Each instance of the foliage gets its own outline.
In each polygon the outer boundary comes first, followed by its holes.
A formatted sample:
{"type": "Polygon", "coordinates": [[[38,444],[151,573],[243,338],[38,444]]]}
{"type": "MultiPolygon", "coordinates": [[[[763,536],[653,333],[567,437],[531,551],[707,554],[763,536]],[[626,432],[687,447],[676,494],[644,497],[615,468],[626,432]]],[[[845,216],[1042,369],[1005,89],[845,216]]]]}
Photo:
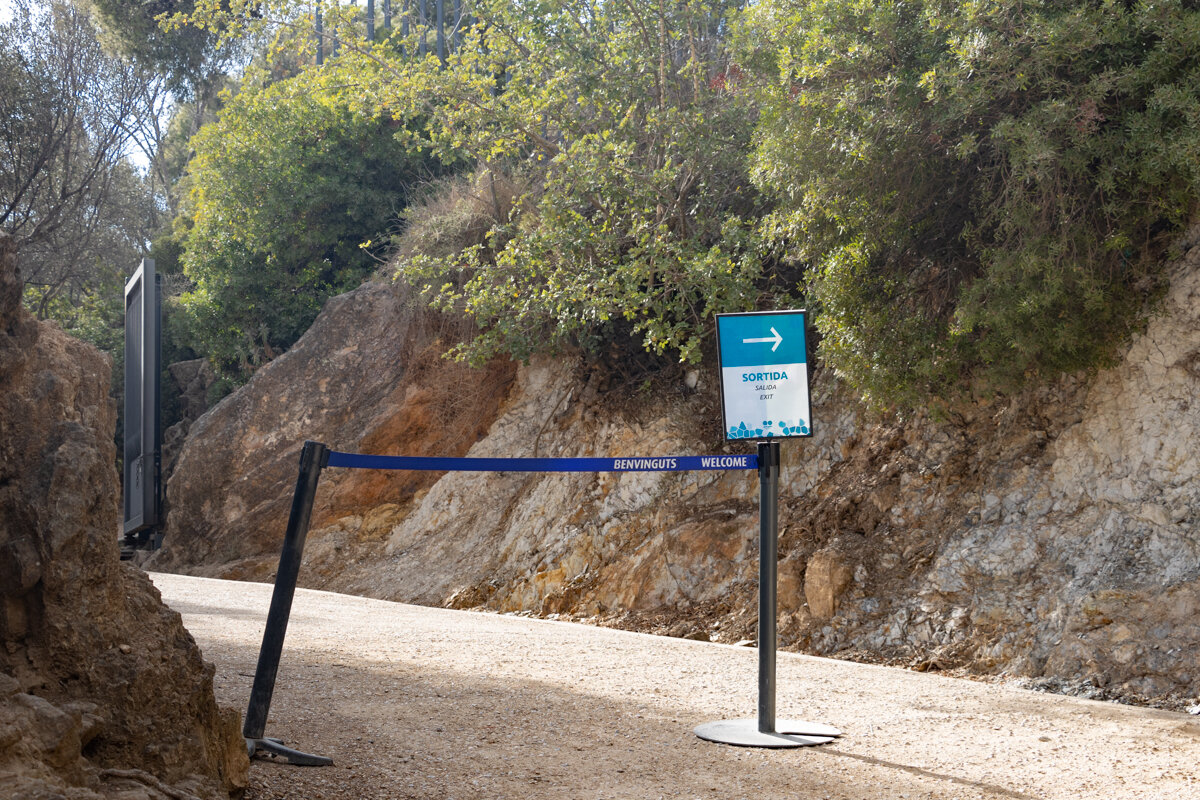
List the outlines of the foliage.
{"type": "Polygon", "coordinates": [[[385,239],[409,184],[421,177],[424,161],[395,139],[396,124],[350,107],[322,85],[320,73],[315,71],[265,86],[251,77],[239,93],[230,97],[217,122],[202,128],[192,142],[196,152],[189,168],[186,216],[180,220],[183,270],[195,287],[182,298],[197,351],[204,352],[227,378],[244,379],[258,365],[282,352],[304,332],[327,297],[357,285],[375,264],[375,243],[385,239]]]}
{"type": "Polygon", "coordinates": [[[149,76],[122,59],[105,54],[97,38],[97,30],[86,13],[61,1],[36,7],[20,2],[10,22],[0,26],[0,226],[14,237],[19,247],[26,302],[40,317],[54,317],[69,328],[92,326],[98,340],[112,337],[100,330],[113,322],[100,295],[120,288],[123,270],[135,266],[147,242],[145,219],[154,213],[153,202],[141,176],[126,158],[130,130],[147,111],[143,101],[149,76]]]}
{"type": "Polygon", "coordinates": [[[179,13],[189,13],[193,8],[192,0],[88,0],[88,4],[96,10],[103,25],[118,50],[165,77],[173,94],[194,101],[206,97],[220,87],[223,74],[242,57],[242,43],[235,37],[227,37],[223,40],[211,33],[194,27],[165,29],[160,23],[160,18],[179,13]]]}
{"type": "MultiPolygon", "coordinates": [[[[491,226],[483,243],[454,254],[409,258],[400,268],[406,278],[427,284],[441,305],[463,310],[477,321],[482,333],[458,352],[477,362],[501,351],[521,357],[568,342],[593,347],[634,334],[646,349],[695,361],[715,312],[755,307],[762,300],[769,267],[753,234],[761,206],[744,164],[754,115],[729,77],[724,45],[731,0],[595,3],[584,0],[479,0],[468,5],[473,24],[442,63],[431,51],[422,59],[420,44],[430,33],[419,26],[365,51],[345,43],[348,22],[339,22],[343,43],[339,57],[327,60],[322,74],[353,102],[400,120],[422,120],[425,127],[410,138],[412,146],[432,149],[446,164],[465,163],[525,190],[491,226]]],[[[293,6],[273,12],[254,6],[265,17],[297,25],[293,6]]],[[[226,6],[241,25],[237,4],[226,6]]]]}
{"type": "Polygon", "coordinates": [[[632,331],[646,350],[696,361],[715,312],[755,307],[763,282],[763,261],[752,234],[759,207],[743,163],[754,113],[725,84],[724,25],[729,3],[704,1],[652,4],[493,0],[472,7],[479,24],[442,70],[434,59],[403,64],[402,77],[376,98],[386,108],[429,114],[428,142],[443,157],[469,157],[532,187],[515,204],[513,214],[493,227],[487,245],[466,250],[460,259],[435,264],[415,258],[401,269],[442,281],[440,303],[461,308],[477,320],[483,333],[459,352],[476,361],[504,351],[522,359],[537,350],[568,342],[594,348],[632,331]]]}
{"type": "Polygon", "coordinates": [[[738,49],[742,64],[756,80],[762,105],[754,161],[755,180],[782,204],[766,229],[810,270],[806,289],[819,308],[823,355],[875,403],[910,405],[968,390],[1006,389],[1030,378],[1101,365],[1135,326],[1155,290],[1155,264],[1166,240],[1194,214],[1200,183],[1200,13],[1179,2],[1148,3],[987,0],[951,4],[942,0],[784,0],[756,5],[747,13],[738,49]]]}
{"type": "Polygon", "coordinates": [[[65,329],[114,356],[122,345],[123,311],[123,291],[125,275],[136,267],[146,252],[146,223],[155,214],[153,199],[141,175],[126,161],[115,167],[97,205],[80,214],[64,219],[52,238],[27,244],[20,253],[24,283],[24,305],[42,319],[52,319],[65,329]]]}
{"type": "MultiPolygon", "coordinates": [[[[482,333],[458,353],[477,361],[502,351],[521,357],[568,342],[605,350],[631,331],[650,352],[698,359],[713,313],[801,301],[815,309],[825,358],[877,405],[910,405],[967,392],[1005,390],[1030,380],[1103,364],[1140,321],[1162,280],[1157,267],[1168,241],[1194,214],[1197,197],[1200,13],[1179,2],[1152,3],[988,0],[780,0],[770,3],[705,0],[594,3],[587,0],[481,0],[466,4],[472,24],[443,59],[431,53],[429,29],[399,21],[386,41],[360,45],[361,22],[347,6],[322,5],[325,34],[340,39],[336,55],[300,78],[362,117],[398,120],[398,134],[414,151],[431,150],[446,164],[473,166],[474,176],[422,197],[403,239],[402,275],[427,284],[435,302],[474,316],[482,333]],[[513,193],[491,203],[484,189],[497,179],[513,193]],[[736,30],[736,66],[725,48],[736,30]]],[[[215,32],[273,28],[288,48],[312,47],[308,4],[199,0],[194,18],[215,32]]],[[[308,55],[297,51],[289,63],[300,69],[308,55]]]]}

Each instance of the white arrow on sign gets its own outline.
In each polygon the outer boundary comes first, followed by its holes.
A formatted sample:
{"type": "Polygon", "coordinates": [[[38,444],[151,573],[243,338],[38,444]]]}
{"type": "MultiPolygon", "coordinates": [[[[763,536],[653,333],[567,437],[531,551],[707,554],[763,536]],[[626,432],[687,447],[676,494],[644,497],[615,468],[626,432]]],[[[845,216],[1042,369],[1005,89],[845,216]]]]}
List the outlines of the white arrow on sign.
{"type": "Polygon", "coordinates": [[[750,338],[742,339],[743,343],[760,343],[775,342],[771,349],[773,353],[783,341],[782,337],[773,326],[770,330],[774,337],[756,338],[750,338]]]}

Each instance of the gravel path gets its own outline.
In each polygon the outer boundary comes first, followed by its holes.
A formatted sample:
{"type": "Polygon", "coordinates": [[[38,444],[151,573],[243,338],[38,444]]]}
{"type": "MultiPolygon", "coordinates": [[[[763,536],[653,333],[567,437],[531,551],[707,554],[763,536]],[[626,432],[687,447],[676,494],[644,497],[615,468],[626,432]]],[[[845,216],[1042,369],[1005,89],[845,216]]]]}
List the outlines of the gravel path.
{"type": "MultiPolygon", "coordinates": [[[[834,800],[1025,798],[1032,800],[1200,800],[1200,717],[1048,695],[1000,685],[783,653],[778,662],[777,716],[834,724],[846,734],[829,745],[788,750],[745,749],[703,742],[691,732],[700,722],[756,715],[757,657],[753,649],[661,637],[559,622],[421,607],[300,589],[294,605],[266,734],[300,749],[334,757],[333,767],[307,768],[255,761],[247,800],[308,800],[542,798],[572,800],[611,798],[828,798],[834,800]]],[[[151,577],[215,666],[220,703],[245,709],[272,587],[268,585],[156,574],[151,577]]]]}

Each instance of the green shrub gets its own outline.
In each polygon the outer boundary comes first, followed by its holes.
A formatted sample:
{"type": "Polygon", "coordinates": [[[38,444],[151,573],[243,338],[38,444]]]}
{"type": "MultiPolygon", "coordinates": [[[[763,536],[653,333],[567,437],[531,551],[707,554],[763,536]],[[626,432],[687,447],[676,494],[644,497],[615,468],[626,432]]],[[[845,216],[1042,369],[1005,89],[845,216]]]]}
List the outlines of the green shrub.
{"type": "Polygon", "coordinates": [[[194,286],[181,298],[197,350],[210,358],[222,376],[235,382],[247,378],[256,367],[285,350],[306,330],[328,297],[357,285],[379,263],[374,254],[393,226],[409,187],[425,173],[427,161],[396,139],[396,122],[356,110],[322,85],[316,71],[265,86],[251,84],[229,99],[217,122],[203,127],[193,140],[195,151],[188,175],[190,190],[182,224],[183,270],[194,286]]]}
{"type": "MultiPolygon", "coordinates": [[[[761,299],[769,269],[753,235],[762,206],[748,176],[745,159],[755,112],[726,83],[725,31],[729,1],[709,0],[653,5],[637,3],[580,4],[561,0],[480,0],[471,7],[478,24],[443,68],[433,57],[422,61],[394,59],[370,76],[370,95],[398,115],[426,114],[425,142],[445,158],[478,163],[525,189],[493,217],[483,242],[460,253],[419,254],[401,263],[403,277],[430,287],[442,307],[465,311],[478,325],[479,335],[456,352],[477,363],[501,352],[520,358],[567,344],[597,350],[628,345],[684,360],[699,359],[703,340],[713,329],[713,312],[752,308],[761,299]]],[[[356,74],[368,74],[373,62],[362,61],[356,74]]],[[[376,59],[392,58],[377,49],[376,59]]]]}
{"type": "Polygon", "coordinates": [[[755,5],[743,21],[739,50],[743,66],[756,80],[762,105],[754,161],[754,179],[781,204],[764,228],[809,269],[805,289],[817,310],[823,354],[834,367],[877,405],[914,405],[967,392],[1012,389],[1025,381],[1104,364],[1140,321],[1155,289],[1164,246],[1195,211],[1200,170],[1200,14],[1179,3],[1054,2],[794,1],[755,5]]]}

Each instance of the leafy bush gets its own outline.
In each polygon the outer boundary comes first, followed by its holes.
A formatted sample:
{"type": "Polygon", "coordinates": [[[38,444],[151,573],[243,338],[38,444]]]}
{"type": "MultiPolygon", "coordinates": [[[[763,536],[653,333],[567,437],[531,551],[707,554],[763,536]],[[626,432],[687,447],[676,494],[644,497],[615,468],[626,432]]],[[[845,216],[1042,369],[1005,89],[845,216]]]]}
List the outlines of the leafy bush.
{"type": "Polygon", "coordinates": [[[743,67],[757,79],[762,106],[753,165],[755,180],[782,204],[765,229],[810,270],[805,290],[818,307],[823,352],[831,364],[876,403],[910,405],[967,391],[1007,389],[1028,379],[1102,365],[1137,324],[1156,288],[1156,266],[1167,241],[1194,214],[1200,186],[1200,13],[1181,3],[1072,2],[1043,0],[861,2],[857,0],[794,0],[756,5],[747,14],[738,47],[743,67]]]}
{"type": "Polygon", "coordinates": [[[376,266],[375,243],[386,238],[410,185],[424,173],[426,160],[396,139],[397,123],[356,110],[322,85],[316,71],[265,86],[251,82],[229,100],[216,123],[205,126],[193,140],[195,155],[189,167],[190,188],[183,225],[183,270],[195,287],[181,298],[198,351],[205,353],[226,379],[244,380],[257,366],[284,351],[308,328],[326,298],[356,285],[376,266]]]}
{"type": "Polygon", "coordinates": [[[443,307],[463,310],[479,324],[480,335],[457,351],[475,363],[501,352],[520,358],[564,344],[596,348],[633,337],[638,347],[687,360],[697,360],[716,311],[750,309],[760,301],[769,269],[753,235],[762,206],[749,180],[745,159],[755,113],[728,85],[724,35],[731,1],[696,0],[652,6],[630,3],[585,4],[563,0],[482,0],[471,5],[476,25],[443,67],[436,58],[404,59],[395,43],[377,48],[370,58],[348,52],[328,68],[358,78],[352,90],[402,119],[422,114],[427,124],[419,140],[447,160],[474,162],[529,189],[509,204],[512,211],[492,224],[484,242],[451,257],[416,257],[401,265],[404,277],[429,284],[443,307]]]}

